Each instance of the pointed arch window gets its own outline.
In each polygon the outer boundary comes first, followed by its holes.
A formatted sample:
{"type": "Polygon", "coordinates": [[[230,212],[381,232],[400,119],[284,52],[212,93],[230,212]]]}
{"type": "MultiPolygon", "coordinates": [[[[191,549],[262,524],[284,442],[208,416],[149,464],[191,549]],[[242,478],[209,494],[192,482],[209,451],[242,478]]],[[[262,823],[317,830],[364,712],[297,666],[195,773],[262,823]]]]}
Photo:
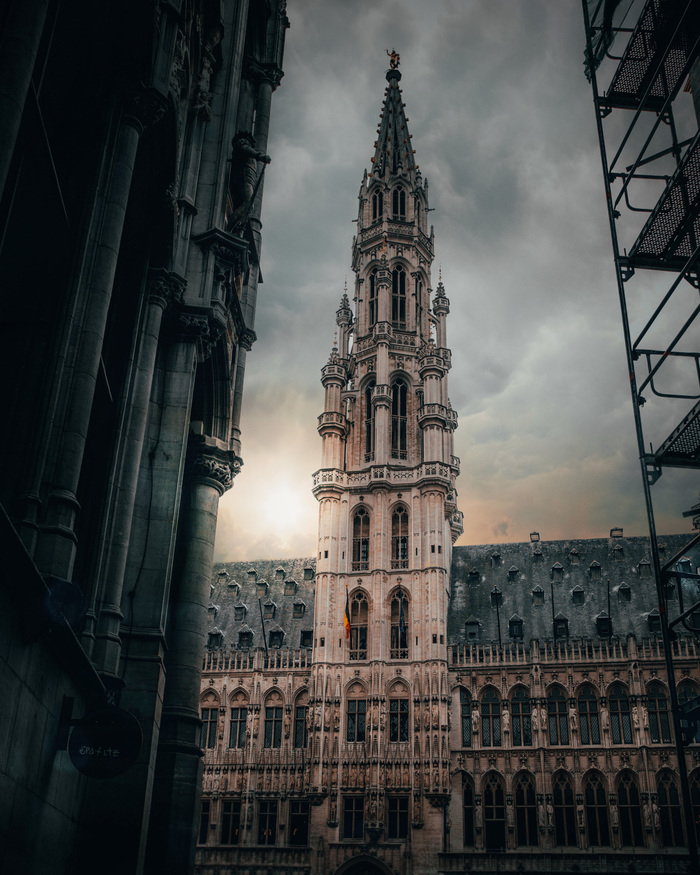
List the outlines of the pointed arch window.
{"type": "Polygon", "coordinates": [[[591,687],[585,686],[579,694],[578,704],[580,728],[580,738],[582,744],[600,744],[601,740],[597,698],[591,687]]]}
{"type": "Polygon", "coordinates": [[[376,190],[372,196],[372,222],[376,221],[382,218],[383,214],[383,192],[380,190],[376,190]]]}
{"type": "Polygon", "coordinates": [[[576,846],[577,842],[576,833],[576,822],[575,799],[571,777],[565,772],[559,771],[553,778],[553,798],[555,837],[556,845],[567,847],[576,846]]]}
{"type": "Polygon", "coordinates": [[[346,739],[348,743],[365,742],[366,724],[367,702],[365,689],[360,683],[355,682],[348,692],[346,723],[346,739]]]}
{"type": "Polygon", "coordinates": [[[392,323],[394,327],[402,329],[406,327],[406,270],[399,264],[392,272],[392,323]]]}
{"type": "Polygon", "coordinates": [[[463,790],[463,843],[464,847],[474,847],[475,841],[474,837],[475,833],[474,828],[474,788],[471,779],[464,773],[462,774],[463,790]]]}
{"type": "Polygon", "coordinates": [[[504,849],[506,844],[505,817],[505,796],[502,778],[496,772],[489,772],[484,780],[483,795],[485,846],[486,850],[495,850],[504,849]]]}
{"type": "Polygon", "coordinates": [[[377,321],[378,305],[377,271],[375,269],[370,273],[369,278],[368,314],[369,324],[370,328],[375,325],[377,321]]]}
{"type": "Polygon", "coordinates": [[[470,696],[464,688],[460,688],[460,709],[461,731],[461,741],[462,747],[471,747],[472,739],[471,712],[471,703],[470,696]]]}
{"type": "Polygon", "coordinates": [[[245,744],[245,738],[248,710],[247,701],[243,693],[238,693],[233,700],[230,714],[229,737],[229,748],[244,748],[245,744]]]}
{"type": "Polygon", "coordinates": [[[648,691],[647,705],[651,738],[653,743],[671,743],[671,734],[667,699],[660,685],[656,684],[652,684],[648,691]]]}
{"type": "Polygon", "coordinates": [[[530,746],[532,742],[531,717],[531,708],[529,699],[525,689],[520,686],[516,691],[511,702],[512,724],[512,740],[514,746],[530,746]]]}
{"type": "Polygon", "coordinates": [[[361,592],[356,592],[353,596],[350,605],[350,660],[367,660],[368,620],[368,604],[366,596],[361,592]]]}
{"type": "Polygon", "coordinates": [[[282,739],[282,731],[283,709],[280,703],[265,707],[265,721],[264,744],[264,748],[280,748],[282,739]]]}
{"type": "Polygon", "coordinates": [[[392,546],[391,565],[392,569],[404,569],[408,568],[408,514],[407,509],[403,506],[398,506],[394,511],[392,518],[392,546]]]}
{"type": "Polygon", "coordinates": [[[657,778],[657,790],[662,839],[663,847],[682,847],[685,843],[684,838],[680,795],[676,781],[670,771],[664,769],[657,778]]]}
{"type": "Polygon", "coordinates": [[[375,433],[374,408],[372,400],[373,390],[376,384],[374,379],[367,384],[364,393],[365,454],[365,462],[373,461],[374,457],[375,433]]]}
{"type": "Polygon", "coordinates": [[[550,744],[555,745],[569,745],[569,733],[567,715],[566,700],[563,693],[560,688],[556,688],[550,692],[547,700],[548,714],[548,724],[550,744]]]}
{"type": "Polygon", "coordinates": [[[609,698],[611,731],[613,744],[632,744],[633,741],[629,700],[622,686],[617,684],[611,689],[609,698]]]}
{"type": "Polygon", "coordinates": [[[392,598],[391,603],[391,638],[390,659],[404,659],[408,658],[408,601],[403,590],[399,588],[392,598]]]}
{"type": "Polygon", "coordinates": [[[489,746],[501,746],[501,712],[499,700],[494,689],[489,687],[482,696],[481,707],[482,737],[482,745],[486,747],[489,746]]]}
{"type": "Polygon", "coordinates": [[[213,749],[216,745],[216,734],[219,710],[217,706],[212,708],[201,708],[201,717],[202,723],[200,735],[200,747],[204,749],[213,749]]]}
{"type": "Polygon", "coordinates": [[[639,790],[635,777],[630,771],[622,771],[618,779],[617,795],[619,806],[619,812],[621,845],[639,847],[644,845],[642,824],[641,805],[639,790]]]}
{"type": "Polygon", "coordinates": [[[590,847],[605,846],[610,845],[608,811],[606,793],[602,778],[599,773],[595,772],[588,777],[585,785],[584,796],[585,811],[588,834],[588,843],[590,847]]]}
{"type": "Polygon", "coordinates": [[[406,215],[406,193],[402,186],[398,185],[393,191],[392,196],[392,204],[393,218],[398,219],[405,219],[406,215]]]}
{"type": "Polygon", "coordinates": [[[515,785],[515,811],[517,846],[538,846],[536,793],[533,776],[528,773],[523,773],[518,779],[515,785]]]}
{"type": "Polygon", "coordinates": [[[409,704],[407,690],[401,686],[392,692],[389,699],[389,740],[392,742],[407,742],[409,739],[409,704]]]}
{"type": "Polygon", "coordinates": [[[361,506],[355,514],[353,520],[353,560],[352,565],[353,571],[367,571],[369,567],[369,514],[365,508],[361,506]]]}
{"type": "MultiPolygon", "coordinates": [[[[685,681],[678,686],[678,699],[680,706],[696,698],[698,694],[693,684],[689,681],[685,681]]],[[[700,742],[700,721],[696,725],[696,730],[695,734],[690,740],[691,742],[700,742]]],[[[689,734],[689,730],[688,721],[682,720],[681,725],[684,735],[689,734]]]]}
{"type": "Polygon", "coordinates": [[[391,386],[392,402],[391,429],[391,457],[398,459],[407,459],[407,384],[401,380],[397,380],[391,386]]]}

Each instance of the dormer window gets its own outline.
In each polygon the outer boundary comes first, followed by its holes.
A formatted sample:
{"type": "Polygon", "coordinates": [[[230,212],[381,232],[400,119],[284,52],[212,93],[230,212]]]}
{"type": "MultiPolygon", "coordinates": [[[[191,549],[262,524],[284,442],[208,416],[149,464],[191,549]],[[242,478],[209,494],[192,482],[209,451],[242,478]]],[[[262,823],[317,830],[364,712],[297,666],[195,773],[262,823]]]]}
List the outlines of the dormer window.
{"type": "Polygon", "coordinates": [[[307,648],[312,647],[313,635],[313,630],[302,630],[300,634],[300,647],[307,648]]]}
{"type": "Polygon", "coordinates": [[[612,636],[612,621],[607,612],[601,612],[596,618],[596,622],[597,634],[601,637],[608,638],[612,636]]]}
{"type": "Polygon", "coordinates": [[[595,560],[589,567],[589,576],[592,581],[601,581],[601,568],[600,564],[595,560]]]}
{"type": "Polygon", "coordinates": [[[268,588],[268,584],[263,580],[258,580],[256,586],[257,598],[263,598],[267,594],[268,588]]]}
{"type": "Polygon", "coordinates": [[[641,578],[651,578],[651,566],[648,560],[642,559],[638,565],[638,571],[641,578]]]}
{"type": "Polygon", "coordinates": [[[469,617],[465,624],[465,633],[468,641],[475,641],[479,639],[480,623],[478,619],[474,617],[469,617]]]}
{"type": "Polygon", "coordinates": [[[502,592],[498,587],[494,587],[490,595],[491,603],[492,607],[501,606],[503,603],[503,596],[502,592]]]}
{"type": "Polygon", "coordinates": [[[581,586],[577,585],[572,592],[572,600],[574,605],[583,605],[585,601],[585,592],[581,586]]]}
{"type": "Polygon", "coordinates": [[[275,571],[275,577],[277,581],[281,581],[284,577],[285,572],[283,568],[282,567],[278,567],[275,571]]]}
{"type": "Polygon", "coordinates": [[[551,578],[553,582],[563,582],[563,574],[564,570],[562,565],[558,561],[551,569],[551,578]]]}
{"type": "Polygon", "coordinates": [[[523,620],[517,615],[513,615],[509,621],[509,636],[514,639],[522,640],[523,636],[523,620]]]}
{"type": "Polygon", "coordinates": [[[542,550],[538,548],[533,551],[533,562],[538,563],[543,562],[543,555],[542,550]]]}
{"type": "Polygon", "coordinates": [[[621,602],[631,602],[631,589],[628,584],[623,582],[620,586],[618,590],[618,600],[621,602]]]}
{"type": "Polygon", "coordinates": [[[263,604],[263,615],[264,619],[270,619],[274,618],[276,610],[276,604],[270,600],[263,604]]]}
{"type": "Polygon", "coordinates": [[[251,567],[247,572],[249,582],[254,583],[257,579],[257,571],[253,568],[251,567]]]}
{"type": "Polygon", "coordinates": [[[313,580],[314,576],[314,572],[313,568],[307,566],[307,567],[304,568],[304,580],[313,580]]]}
{"type": "Polygon", "coordinates": [[[653,633],[661,633],[661,620],[660,615],[658,609],[654,609],[647,615],[647,622],[649,631],[653,633]]]}
{"type": "Polygon", "coordinates": [[[579,552],[576,548],[572,548],[572,549],[569,553],[568,558],[570,565],[578,565],[580,561],[580,556],[579,552]]]}
{"type": "Polygon", "coordinates": [[[544,591],[541,586],[536,586],[532,591],[533,606],[544,606],[544,591]]]}
{"type": "Polygon", "coordinates": [[[304,602],[300,601],[294,603],[293,608],[293,618],[300,618],[304,616],[306,606],[304,602]]]}
{"type": "Polygon", "coordinates": [[[284,638],[284,631],[280,629],[277,629],[269,632],[269,646],[272,647],[278,648],[282,646],[284,638]]]}
{"type": "Polygon", "coordinates": [[[480,582],[480,572],[476,569],[472,569],[468,575],[468,586],[473,587],[478,586],[480,582]]]}
{"type": "Polygon", "coordinates": [[[247,609],[246,605],[234,605],[234,621],[244,621],[246,617],[247,609]]]}
{"type": "Polygon", "coordinates": [[[211,650],[220,649],[223,645],[223,634],[217,627],[208,632],[208,636],[207,649],[211,650]]]}
{"type": "Polygon", "coordinates": [[[554,618],[554,625],[553,630],[555,639],[566,638],[569,636],[568,619],[561,613],[554,618]]]}
{"type": "Polygon", "coordinates": [[[491,565],[493,568],[501,566],[502,560],[500,555],[498,552],[494,552],[491,557],[491,565]]]}
{"type": "Polygon", "coordinates": [[[613,561],[622,561],[624,557],[624,549],[620,544],[616,544],[613,548],[613,561]]]}
{"type": "Polygon", "coordinates": [[[513,564],[508,571],[508,578],[509,582],[516,582],[519,577],[519,573],[517,568],[513,564]]]}
{"type": "Polygon", "coordinates": [[[294,595],[297,590],[297,586],[296,581],[292,579],[285,580],[285,595],[294,595]]]}
{"type": "Polygon", "coordinates": [[[238,641],[238,645],[239,649],[247,649],[252,648],[253,644],[253,632],[250,630],[239,631],[238,641]]]}

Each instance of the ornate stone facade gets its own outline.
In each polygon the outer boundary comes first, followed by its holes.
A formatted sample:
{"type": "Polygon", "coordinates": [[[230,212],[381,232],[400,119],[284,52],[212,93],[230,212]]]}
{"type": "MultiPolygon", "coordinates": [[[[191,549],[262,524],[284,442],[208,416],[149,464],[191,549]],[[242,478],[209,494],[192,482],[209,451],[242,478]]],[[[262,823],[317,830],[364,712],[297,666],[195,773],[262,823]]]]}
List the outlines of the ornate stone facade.
{"type": "MultiPolygon", "coordinates": [[[[5,421],[0,456],[0,526],[3,542],[0,676],[6,696],[0,727],[0,818],[4,868],[15,872],[191,873],[201,767],[199,698],[200,672],[218,505],[241,467],[240,419],[246,354],[253,342],[261,250],[260,217],[272,91],[279,83],[287,19],[285,0],[181,0],[101,6],[96,27],[94,3],[10,2],[0,20],[0,257],[3,339],[0,349],[5,421]],[[104,782],[79,772],[67,748],[89,715],[104,713],[106,703],[136,716],[144,737],[136,762],[104,782]],[[242,156],[233,143],[242,137],[256,144],[256,154],[242,156]],[[241,202],[238,183],[243,174],[253,181],[241,202]],[[241,213],[234,229],[229,219],[236,204],[241,213]],[[47,230],[37,247],[36,223],[47,230]]],[[[121,741],[104,748],[121,757],[121,741]]]]}
{"type": "MultiPolygon", "coordinates": [[[[433,232],[427,226],[427,188],[413,157],[399,84],[398,58],[392,57],[371,172],[363,177],[354,250],[354,309],[345,293],[337,310],[338,342],[322,372],[326,403],[318,422],[323,458],[313,486],[319,505],[319,549],[314,559],[215,568],[200,702],[205,769],[197,853],[198,875],[238,872],[261,875],[271,870],[320,875],[427,875],[456,872],[687,871],[667,691],[646,539],[612,537],[574,542],[539,542],[452,549],[463,527],[454,489],[459,466],[451,441],[457,422],[446,392],[451,358],[445,335],[449,303],[442,280],[432,294],[433,232]]],[[[674,645],[681,696],[693,699],[700,688],[697,641],[685,634],[674,645]]],[[[700,816],[700,750],[692,743],[687,757],[700,816]]],[[[679,578],[675,595],[698,601],[696,580],[679,578]]],[[[698,567],[698,550],[679,560],[679,572],[698,567]]],[[[669,557],[682,552],[687,538],[669,537],[669,557]]]]}

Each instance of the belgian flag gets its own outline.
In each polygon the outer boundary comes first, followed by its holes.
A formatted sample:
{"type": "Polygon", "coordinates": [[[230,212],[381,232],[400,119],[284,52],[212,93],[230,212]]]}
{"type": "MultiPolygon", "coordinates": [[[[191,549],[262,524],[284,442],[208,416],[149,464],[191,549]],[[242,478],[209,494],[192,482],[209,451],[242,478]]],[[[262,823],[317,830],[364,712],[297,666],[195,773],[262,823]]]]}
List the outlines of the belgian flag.
{"type": "Polygon", "coordinates": [[[344,625],[346,634],[346,639],[350,638],[350,622],[349,601],[347,585],[346,586],[346,602],[343,620],[344,625]]]}

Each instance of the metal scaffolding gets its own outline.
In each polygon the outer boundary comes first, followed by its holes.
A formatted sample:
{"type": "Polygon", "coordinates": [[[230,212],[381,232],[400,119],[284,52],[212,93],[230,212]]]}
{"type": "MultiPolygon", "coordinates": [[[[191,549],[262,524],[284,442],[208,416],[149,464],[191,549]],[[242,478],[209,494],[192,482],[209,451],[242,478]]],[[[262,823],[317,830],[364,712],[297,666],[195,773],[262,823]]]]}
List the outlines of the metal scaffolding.
{"type": "MultiPolygon", "coordinates": [[[[585,67],[593,92],[617,284],[658,599],[690,861],[694,871],[698,871],[696,827],[691,802],[683,740],[696,714],[679,707],[673,663],[677,626],[682,625],[696,635],[700,630],[700,604],[684,607],[681,597],[679,615],[669,619],[667,608],[668,587],[675,581],[680,595],[681,585],[677,564],[684,551],[661,563],[654,514],[653,488],[666,468],[685,468],[692,477],[700,470],[700,138],[697,113],[700,109],[700,2],[696,0],[582,0],[586,35],[585,67]]],[[[699,533],[686,544],[685,551],[700,540],[699,533]]],[[[698,574],[684,573],[682,577],[698,579],[698,574]]]]}

